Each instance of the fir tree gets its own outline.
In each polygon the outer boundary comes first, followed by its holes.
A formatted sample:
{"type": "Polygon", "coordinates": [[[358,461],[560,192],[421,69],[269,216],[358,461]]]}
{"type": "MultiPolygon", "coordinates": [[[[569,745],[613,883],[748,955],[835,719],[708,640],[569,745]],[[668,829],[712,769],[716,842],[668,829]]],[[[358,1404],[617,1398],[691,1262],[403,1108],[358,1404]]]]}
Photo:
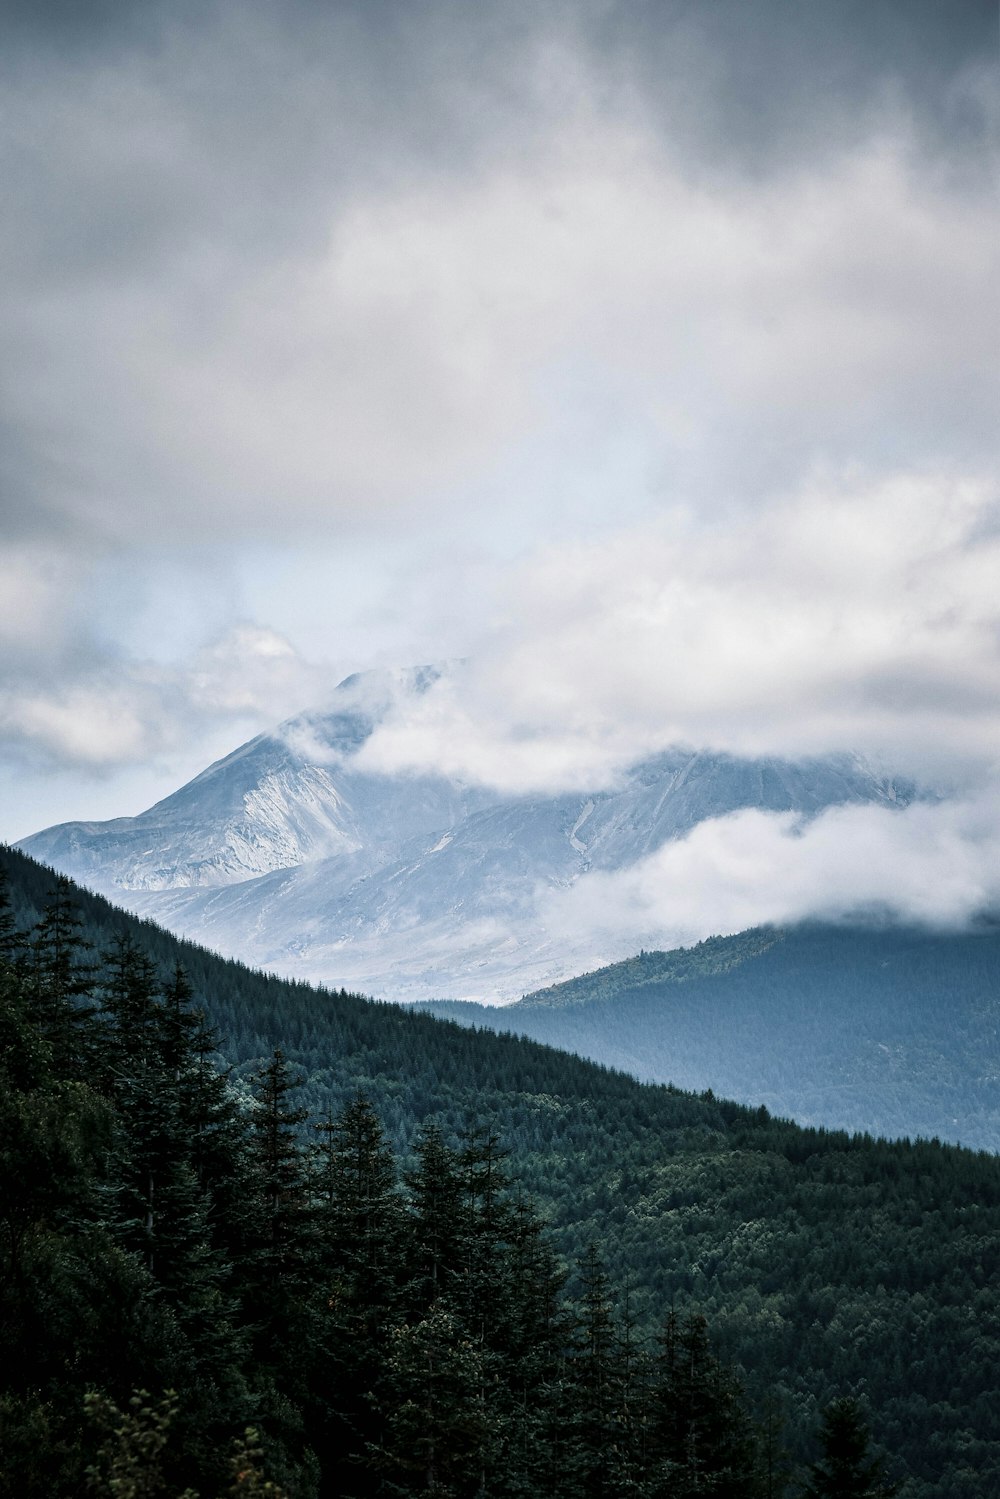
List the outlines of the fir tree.
{"type": "Polygon", "coordinates": [[[60,876],[45,905],[42,916],[31,937],[28,963],[32,982],[29,988],[41,1037],[52,1050],[53,1064],[61,1076],[87,1078],[91,1070],[91,1059],[96,1045],[90,1023],[93,1008],[86,1002],[91,998],[95,969],[83,956],[90,946],[83,936],[83,923],[73,902],[69,882],[60,876]]]}
{"type": "Polygon", "coordinates": [[[444,1305],[438,1302],[421,1321],[393,1329],[379,1403],[381,1439],[369,1449],[369,1460],[386,1485],[386,1492],[397,1496],[432,1495],[439,1499],[472,1499],[483,1492],[483,1474],[492,1467],[500,1439],[499,1420],[482,1396],[481,1354],[472,1339],[464,1335],[457,1321],[444,1305]]]}
{"type": "Polygon", "coordinates": [[[650,1499],[689,1499],[697,1495],[709,1499],[749,1499],[758,1493],[754,1432],[737,1381],[710,1352],[706,1319],[697,1313],[680,1319],[672,1309],[668,1317],[650,1399],[649,1446],[651,1461],[650,1499]]]}
{"type": "Polygon", "coordinates": [[[416,1144],[417,1166],[405,1178],[410,1194],[412,1220],[408,1298],[410,1308],[419,1315],[441,1298],[450,1298],[458,1295],[457,1280],[462,1268],[465,1237],[465,1196],[457,1154],[447,1146],[439,1126],[430,1126],[423,1131],[416,1144]]]}
{"type": "Polygon", "coordinates": [[[824,1413],[820,1437],[822,1456],[812,1467],[802,1499],[888,1499],[898,1492],[898,1485],[886,1479],[884,1458],[872,1452],[869,1430],[857,1402],[852,1397],[843,1397],[832,1402],[824,1413]]]}

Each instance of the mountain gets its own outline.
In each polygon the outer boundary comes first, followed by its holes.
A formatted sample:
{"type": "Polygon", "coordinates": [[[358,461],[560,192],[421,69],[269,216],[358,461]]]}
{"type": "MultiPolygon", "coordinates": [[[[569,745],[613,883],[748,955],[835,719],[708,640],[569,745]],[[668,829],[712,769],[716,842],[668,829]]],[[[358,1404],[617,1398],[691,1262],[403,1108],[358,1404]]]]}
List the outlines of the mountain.
{"type": "Polygon", "coordinates": [[[554,931],[544,909],[546,895],[571,887],[588,870],[619,871],[707,819],[747,808],[811,815],[843,802],[906,806],[915,790],[845,755],[794,762],[675,749],[633,767],[617,788],[586,794],[513,797],[439,776],[381,775],[364,770],[353,757],[396,702],[426,692],[441,670],[426,666],[409,672],[360,674],[340,684],[331,712],[302,715],[247,743],[138,817],[54,826],[22,841],[19,848],[171,930],[265,968],[315,981],[333,981],[399,999],[454,997],[498,1001],[620,956],[585,931],[554,931]]]}
{"type": "Polygon", "coordinates": [[[800,1121],[889,1135],[922,1135],[1000,1151],[1000,924],[985,922],[968,933],[941,933],[922,929],[805,924],[788,930],[762,929],[669,952],[648,952],[534,993],[501,1010],[473,1004],[431,1004],[432,1013],[537,1039],[647,1079],[698,1091],[708,1088],[800,1121]]]}
{"type": "MultiPolygon", "coordinates": [[[[416,1011],[273,979],[185,943],[86,892],[69,890],[93,962],[131,936],[168,982],[179,960],[187,970],[197,1001],[222,1030],[221,1045],[233,1086],[241,1091],[279,1044],[304,1085],[295,1096],[320,1121],[365,1091],[385,1121],[397,1148],[409,1153],[417,1127],[437,1122],[451,1141],[471,1126],[493,1128],[510,1151],[508,1167],[545,1213],[555,1243],[571,1265],[592,1241],[602,1249],[621,1301],[625,1285],[638,1330],[653,1333],[669,1307],[706,1313],[719,1354],[742,1368],[757,1408],[786,1423],[784,1436],[796,1461],[808,1460],[819,1409],[841,1391],[861,1396],[870,1410],[876,1438],[898,1461],[909,1499],[990,1499],[1000,1485],[1000,1410],[994,1397],[1000,1349],[1000,1158],[929,1142],[910,1144],[797,1126],[714,1096],[648,1085],[528,1040],[459,1028],[416,1011]]],[[[17,925],[33,926],[51,899],[53,874],[14,851],[0,849],[17,925]]],[[[42,1181],[43,1224],[30,1242],[38,1255],[54,1242],[68,1257],[88,1245],[73,1216],[53,1221],[42,1181]]],[[[71,1328],[96,1314],[94,1291],[89,1280],[68,1288],[77,1301],[55,1302],[71,1328]]],[[[63,1281],[45,1282],[38,1341],[66,1335],[50,1309],[63,1281]]],[[[121,1287],[121,1259],[100,1260],[103,1275],[121,1287]]],[[[64,1148],[55,1126],[38,1139],[38,1151],[64,1148]]],[[[0,1231],[18,1203],[0,1189],[0,1231]]],[[[80,1093],[76,1082],[57,1096],[63,1113],[80,1093]]],[[[79,1171],[78,1154],[66,1147],[60,1169],[79,1171]]],[[[116,1337],[135,1331],[114,1305],[116,1337]]],[[[0,963],[0,1009],[11,993],[0,963]]],[[[70,1358],[59,1368],[63,1385],[75,1378],[70,1358]]],[[[717,971],[726,954],[706,954],[717,971]]]]}
{"type": "Polygon", "coordinates": [[[436,777],[393,780],[356,772],[349,762],[400,693],[420,696],[437,676],[436,669],[427,667],[399,673],[375,672],[348,677],[337,690],[334,710],[324,714],[303,714],[246,743],[201,773],[185,786],[136,817],[58,825],[26,839],[21,846],[33,856],[104,893],[217,888],[329,858],[342,860],[364,852],[377,865],[380,849],[453,825],[485,803],[486,795],[436,777]]]}

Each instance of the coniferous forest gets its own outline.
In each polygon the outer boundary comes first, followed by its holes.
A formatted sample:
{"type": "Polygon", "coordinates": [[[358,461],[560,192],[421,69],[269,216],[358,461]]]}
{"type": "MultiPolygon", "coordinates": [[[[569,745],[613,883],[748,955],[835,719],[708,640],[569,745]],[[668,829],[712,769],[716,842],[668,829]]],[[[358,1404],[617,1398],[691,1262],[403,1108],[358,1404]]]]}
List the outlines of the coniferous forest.
{"type": "Polygon", "coordinates": [[[968,931],[941,931],[881,921],[860,924],[808,922],[789,929],[762,928],[668,952],[650,951],[526,996],[513,1006],[497,1007],[460,1001],[423,1002],[427,1012],[467,1024],[512,1031],[629,1072],[643,1080],[669,1082],[693,1091],[712,1090],[809,1123],[895,1136],[920,1134],[995,1152],[1000,1144],[1000,1105],[997,1015],[1000,933],[995,919],[983,918],[968,931]]]}
{"type": "Polygon", "coordinates": [[[1000,1164],[994,1155],[803,1128],[713,1097],[646,1085],[527,1040],[466,1029],[352,996],[273,980],[179,942],[4,849],[5,898],[0,920],[0,1322],[0,1493],[6,1496],[274,1495],[605,1496],[906,1496],[923,1499],[985,1499],[1000,1490],[1000,1420],[995,1395],[1000,1358],[1000,1164]]]}

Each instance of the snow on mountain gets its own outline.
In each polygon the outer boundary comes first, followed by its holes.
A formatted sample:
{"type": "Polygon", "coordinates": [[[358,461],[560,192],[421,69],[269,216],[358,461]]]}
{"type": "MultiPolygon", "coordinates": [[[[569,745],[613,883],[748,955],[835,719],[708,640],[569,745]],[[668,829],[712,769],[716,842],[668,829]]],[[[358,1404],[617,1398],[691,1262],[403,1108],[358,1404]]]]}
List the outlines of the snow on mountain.
{"type": "Polygon", "coordinates": [[[361,674],[340,685],[332,712],[304,714],[245,744],[145,813],[104,823],[67,823],[38,833],[18,845],[26,852],[178,933],[264,968],[396,998],[509,998],[624,954],[595,949],[585,935],[548,932],[539,895],[573,885],[587,870],[622,870],[703,820],[746,808],[811,815],[839,803],[906,804],[913,788],[874,774],[857,760],[843,756],[794,762],[672,750],[636,766],[619,788],[588,794],[514,797],[432,776],[368,774],[351,760],[399,691],[421,693],[437,673],[426,667],[414,672],[361,674]]]}

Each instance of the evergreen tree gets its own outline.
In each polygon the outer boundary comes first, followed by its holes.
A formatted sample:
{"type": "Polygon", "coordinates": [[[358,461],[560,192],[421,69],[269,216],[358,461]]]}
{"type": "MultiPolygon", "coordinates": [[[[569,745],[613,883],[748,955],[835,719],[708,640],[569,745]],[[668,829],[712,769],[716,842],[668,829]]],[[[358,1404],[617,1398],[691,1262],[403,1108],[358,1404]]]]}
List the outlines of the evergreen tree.
{"type": "Polygon", "coordinates": [[[376,1435],[377,1420],[370,1395],[380,1381],[389,1334],[399,1298],[406,1218],[397,1183],[395,1162],[378,1117],[361,1094],[338,1117],[314,1126],[321,1139],[313,1154],[313,1189],[316,1202],[317,1278],[323,1289],[321,1312],[323,1328],[310,1411],[310,1441],[322,1462],[331,1491],[360,1492],[370,1474],[359,1470],[360,1461],[376,1435]]]}
{"type": "Polygon", "coordinates": [[[580,1290],[577,1299],[577,1325],[574,1334],[570,1367],[576,1485],[570,1492],[578,1493],[586,1499],[610,1499],[636,1492],[635,1454],[631,1448],[627,1390],[628,1374],[611,1299],[608,1278],[596,1244],[591,1246],[579,1266],[580,1290]]]}
{"type": "Polygon", "coordinates": [[[397,1298],[405,1212],[399,1192],[394,1156],[386,1141],[382,1125],[367,1099],[361,1094],[335,1119],[313,1126],[322,1141],[314,1151],[313,1189],[317,1204],[316,1221],[324,1267],[335,1283],[347,1317],[355,1325],[362,1318],[364,1337],[376,1338],[397,1298]]]}
{"type": "Polygon", "coordinates": [[[812,1467],[802,1499],[888,1499],[898,1492],[898,1485],[885,1478],[885,1460],[872,1452],[869,1430],[857,1402],[852,1397],[843,1397],[832,1402],[824,1413],[820,1437],[822,1456],[812,1467]]]}
{"type": "Polygon", "coordinates": [[[439,1126],[430,1126],[422,1132],[416,1144],[417,1167],[404,1178],[409,1191],[412,1220],[407,1295],[409,1308],[419,1316],[440,1299],[461,1298],[457,1281],[463,1266],[463,1251],[466,1240],[466,1208],[464,1187],[457,1153],[448,1147],[439,1126]]]}
{"type": "Polygon", "coordinates": [[[10,889],[10,882],[6,870],[0,867],[0,963],[14,965],[22,958],[28,946],[27,938],[18,926],[13,911],[10,889]]]}
{"type": "Polygon", "coordinates": [[[259,1181],[262,1244],[259,1256],[271,1281],[296,1285],[302,1280],[311,1257],[313,1219],[308,1171],[299,1144],[298,1127],[307,1117],[307,1110],[290,1103],[290,1095],[301,1086],[301,1079],[293,1075],[280,1047],[254,1078],[257,1108],[252,1116],[253,1155],[259,1181]]]}
{"type": "Polygon", "coordinates": [[[251,1116],[250,1155],[256,1180],[251,1212],[252,1234],[242,1273],[244,1312],[250,1327],[252,1362],[263,1431],[274,1439],[282,1456],[276,1479],[300,1490],[303,1498],[314,1492],[318,1464],[310,1444],[307,1413],[318,1372],[327,1365],[323,1346],[328,1323],[322,1309],[322,1287],[316,1276],[316,1229],[308,1163],[299,1142],[299,1129],[308,1112],[290,1101],[300,1084],[279,1048],[253,1078],[256,1107],[251,1116]]]}
{"type": "Polygon", "coordinates": [[[697,1313],[680,1319],[672,1309],[666,1323],[661,1352],[651,1393],[648,1439],[651,1462],[650,1499],[701,1499],[750,1499],[759,1492],[753,1427],[745,1409],[739,1384],[710,1352],[706,1319],[697,1313]]]}
{"type": "Polygon", "coordinates": [[[498,1418],[484,1399],[481,1354],[444,1304],[436,1303],[420,1321],[393,1329],[379,1403],[381,1439],[370,1448],[369,1461],[382,1479],[385,1493],[399,1496],[432,1495],[439,1499],[473,1499],[484,1492],[483,1476],[495,1462],[500,1435],[498,1418]]]}
{"type": "Polygon", "coordinates": [[[498,1491],[525,1499],[541,1494],[561,1495],[572,1465],[573,1438],[570,1429],[570,1388],[566,1372],[566,1349],[571,1337],[572,1317],[563,1295],[567,1275],[559,1264],[540,1219],[526,1201],[516,1202],[509,1251],[509,1276],[512,1289],[505,1363],[505,1419],[506,1487],[498,1491]]]}
{"type": "MultiPolygon", "coordinates": [[[[45,905],[42,916],[31,937],[28,962],[32,981],[29,988],[42,1040],[52,1049],[53,1064],[60,1076],[84,1078],[89,1077],[95,1044],[91,1025],[92,1009],[90,1003],[95,969],[82,955],[91,947],[83,935],[83,922],[73,902],[69,882],[60,876],[45,905]]],[[[8,945],[17,940],[8,934],[8,945]]]]}

